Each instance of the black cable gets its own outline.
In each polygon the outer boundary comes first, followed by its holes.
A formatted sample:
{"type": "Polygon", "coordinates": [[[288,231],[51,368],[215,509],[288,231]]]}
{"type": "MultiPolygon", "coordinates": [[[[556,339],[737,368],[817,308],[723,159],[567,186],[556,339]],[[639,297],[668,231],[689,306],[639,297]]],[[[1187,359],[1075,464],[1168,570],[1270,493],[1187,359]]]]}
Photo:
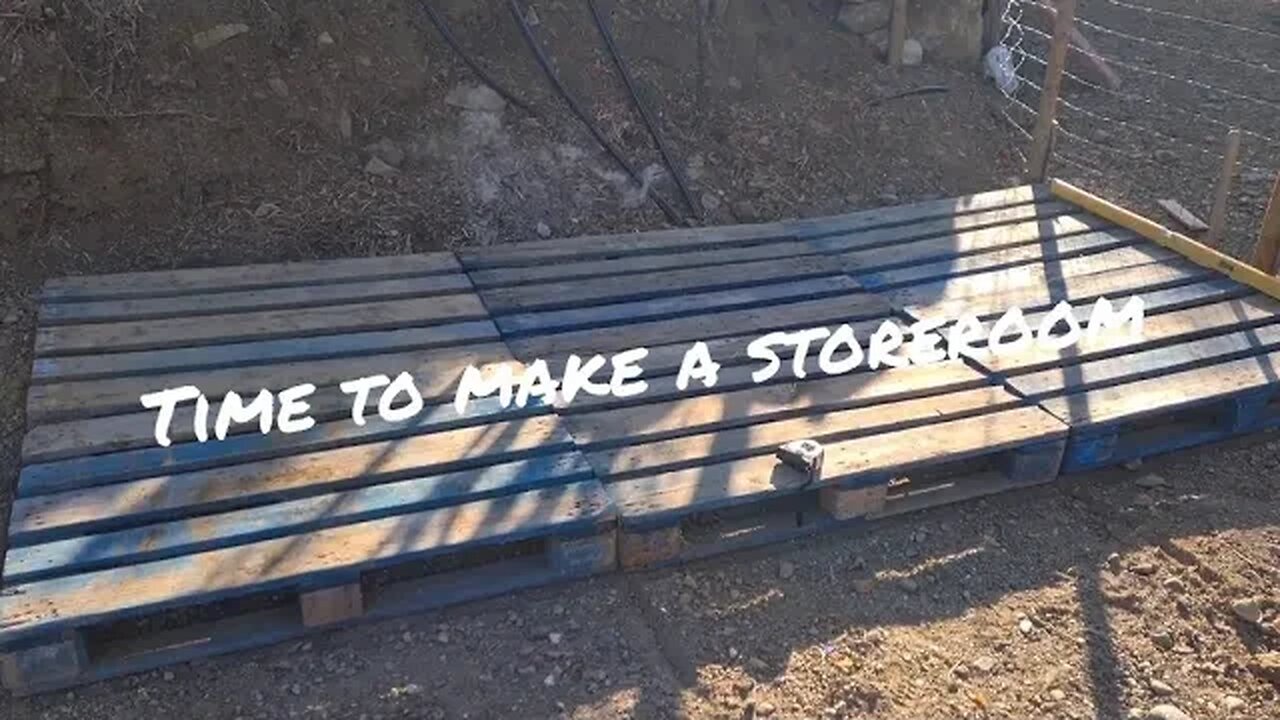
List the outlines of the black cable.
{"type": "Polygon", "coordinates": [[[674,162],[666,144],[648,107],[642,100],[637,91],[632,75],[617,46],[612,33],[606,24],[595,0],[586,0],[595,24],[621,76],[633,102],[639,113],[664,163],[671,174],[686,204],[695,216],[700,216],[700,209],[695,202],[683,176],[674,162]]]}
{"type": "Polygon", "coordinates": [[[538,117],[537,113],[526,103],[521,101],[497,82],[470,57],[454,37],[443,17],[437,13],[428,0],[420,0],[420,4],[446,43],[475,75],[509,103],[531,116],[538,117]]]}
{"type": "MultiPolygon", "coordinates": [[[[534,55],[539,65],[557,93],[566,103],[574,114],[619,166],[623,168],[633,181],[642,187],[646,185],[634,169],[609,141],[568,91],[552,67],[549,60],[538,44],[516,0],[508,0],[508,5],[526,43],[534,55]]],[[[655,191],[651,189],[649,194],[673,225],[682,225],[681,220],[672,207],[655,191]]]]}

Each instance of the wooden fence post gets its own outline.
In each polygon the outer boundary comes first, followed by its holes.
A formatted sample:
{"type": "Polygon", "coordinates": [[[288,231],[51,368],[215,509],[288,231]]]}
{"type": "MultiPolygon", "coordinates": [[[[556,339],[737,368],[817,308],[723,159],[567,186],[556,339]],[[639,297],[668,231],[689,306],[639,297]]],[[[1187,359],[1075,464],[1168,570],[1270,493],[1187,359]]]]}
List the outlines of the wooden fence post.
{"type": "Polygon", "coordinates": [[[1258,241],[1255,247],[1251,264],[1259,270],[1267,274],[1276,274],[1280,269],[1280,172],[1277,172],[1271,196],[1262,224],[1258,241]]]}
{"type": "Polygon", "coordinates": [[[891,66],[898,67],[902,65],[903,50],[906,38],[907,22],[906,14],[907,6],[907,0],[893,0],[888,50],[888,61],[891,66]]]}
{"type": "Polygon", "coordinates": [[[1043,182],[1047,177],[1051,145],[1061,84],[1076,8],[1076,0],[1058,0],[1052,40],[1050,45],[1037,122],[1033,134],[1032,146],[1028,158],[1028,176],[1034,182],[1043,182]]]}
{"type": "Polygon", "coordinates": [[[1225,233],[1227,205],[1239,153],[1241,134],[1239,130],[1233,129],[1228,132],[1222,166],[1215,190],[1214,202],[1209,222],[1209,229],[1205,239],[1205,244],[1215,248],[1219,246],[1225,233]]]}

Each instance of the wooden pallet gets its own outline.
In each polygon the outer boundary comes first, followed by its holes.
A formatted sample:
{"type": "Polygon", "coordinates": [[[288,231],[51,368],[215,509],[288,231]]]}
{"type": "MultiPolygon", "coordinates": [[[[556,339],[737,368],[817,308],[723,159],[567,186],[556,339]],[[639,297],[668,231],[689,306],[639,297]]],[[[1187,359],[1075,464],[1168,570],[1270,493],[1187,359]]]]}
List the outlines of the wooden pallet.
{"type": "Polygon", "coordinates": [[[589,356],[644,346],[647,393],[630,399],[580,397],[557,408],[621,511],[620,543],[623,566],[636,567],[790,537],[835,523],[950,501],[1055,477],[1066,430],[1060,423],[961,365],[820,379],[812,357],[802,380],[788,362],[776,378],[758,386],[750,376],[759,364],[746,358],[746,344],[766,332],[850,323],[863,339],[893,313],[887,303],[864,290],[822,243],[865,232],[890,243],[937,237],[957,222],[975,227],[1069,209],[1048,199],[1040,188],[1027,188],[812,221],[796,221],[751,234],[746,228],[684,236],[665,234],[530,243],[515,249],[463,252],[462,259],[509,346],[519,360],[548,359],[554,368],[570,354],[589,356]],[[779,444],[805,436],[832,442],[827,488],[796,485],[797,475],[772,458],[779,444]],[[703,339],[722,366],[716,387],[676,388],[676,371],[686,349],[703,339]],[[700,524],[709,514],[757,529],[753,532],[704,532],[700,524]],[[918,471],[947,469],[977,457],[984,461],[927,480],[918,471]],[[931,435],[929,423],[953,441],[939,445],[917,442],[931,435]],[[889,481],[907,470],[919,477],[911,484],[889,481]],[[867,451],[889,446],[893,451],[867,459],[867,451]],[[993,462],[1005,472],[988,472],[993,462]]]}
{"type": "Polygon", "coordinates": [[[1023,309],[1035,329],[1056,303],[1068,301],[1079,324],[1087,325],[1095,300],[1106,296],[1120,307],[1130,296],[1142,296],[1147,317],[1142,337],[1112,332],[1059,351],[1039,348],[979,360],[974,365],[998,378],[1015,394],[1035,401],[1072,427],[1063,470],[1074,471],[1113,464],[1277,425],[1275,351],[1280,350],[1280,302],[1196,264],[1131,232],[1078,209],[1026,227],[1018,223],[893,247],[861,245],[856,237],[831,246],[857,281],[882,292],[891,303],[914,320],[950,323],[964,313],[976,314],[990,331],[991,321],[1015,306],[1023,309]]]}
{"type": "Polygon", "coordinates": [[[461,416],[452,407],[453,386],[465,365],[518,367],[452,253],[409,257],[71,279],[49,283],[44,294],[22,470],[12,511],[0,599],[0,647],[5,685],[19,694],[47,690],[294,637],[318,628],[401,613],[615,568],[613,505],[555,413],[545,404],[503,409],[495,400],[478,400],[461,416]],[[191,383],[210,395],[284,388],[306,381],[319,386],[310,403],[317,425],[302,433],[261,435],[256,426],[238,426],[224,442],[196,442],[190,406],[175,418],[172,446],[160,448],[153,438],[154,412],[138,412],[140,393],[191,383]],[[351,421],[351,399],[335,386],[345,379],[413,371],[428,406],[414,420],[387,424],[374,413],[362,426],[351,421]]]}

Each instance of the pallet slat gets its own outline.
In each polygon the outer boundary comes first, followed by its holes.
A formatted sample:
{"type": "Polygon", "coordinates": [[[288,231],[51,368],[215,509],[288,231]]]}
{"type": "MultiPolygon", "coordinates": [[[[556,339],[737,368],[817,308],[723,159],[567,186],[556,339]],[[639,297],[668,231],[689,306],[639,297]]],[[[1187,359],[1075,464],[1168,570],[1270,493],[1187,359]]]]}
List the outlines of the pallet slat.
{"type": "Polygon", "coordinates": [[[458,273],[462,268],[451,252],[356,259],[324,260],[258,265],[58,278],[46,283],[41,294],[42,301],[95,300],[153,296],[158,297],[176,296],[190,293],[247,290],[295,285],[313,285],[334,282],[356,282],[439,273],[458,273]]]}
{"type": "MultiPolygon", "coordinates": [[[[324,388],[349,380],[379,374],[395,377],[403,371],[414,375],[420,393],[429,400],[448,396],[467,366],[517,365],[510,357],[504,345],[489,343],[413,353],[399,353],[316,360],[305,363],[281,363],[239,368],[226,368],[204,371],[191,371],[34,385],[29,392],[27,410],[28,422],[38,423],[138,411],[141,406],[139,396],[162,389],[194,385],[211,398],[219,399],[232,389],[251,397],[263,389],[278,391],[306,382],[324,388]]],[[[339,405],[350,400],[335,399],[339,405]]]]}
{"type": "Polygon", "coordinates": [[[41,325],[124,321],[215,315],[223,313],[289,309],[452,294],[471,290],[471,284],[465,274],[456,273],[353,283],[341,283],[313,286],[297,286],[241,291],[228,291],[172,297],[46,303],[40,307],[39,318],[41,325]]]}
{"type": "Polygon", "coordinates": [[[847,268],[853,273],[870,272],[909,266],[921,262],[939,261],[949,258],[1042,242],[1105,229],[1110,225],[1080,212],[1044,220],[1026,221],[895,244],[889,246],[846,252],[840,256],[847,268]]]}
{"type": "Polygon", "coordinates": [[[430,298],[349,304],[338,307],[309,308],[204,316],[197,322],[181,319],[169,319],[42,327],[36,333],[36,355],[46,355],[173,348],[313,335],[326,335],[345,330],[360,331],[389,330],[412,326],[487,319],[488,315],[478,297],[471,293],[430,298]]]}

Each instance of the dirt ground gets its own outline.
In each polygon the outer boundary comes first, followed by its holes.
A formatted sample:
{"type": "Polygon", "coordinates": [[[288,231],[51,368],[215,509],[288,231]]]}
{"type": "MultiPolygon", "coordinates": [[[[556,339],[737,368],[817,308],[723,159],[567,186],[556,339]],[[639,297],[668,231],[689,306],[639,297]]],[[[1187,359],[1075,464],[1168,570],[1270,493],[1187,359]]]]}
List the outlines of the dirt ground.
{"type": "MultiPolygon", "coordinates": [[[[1123,718],[1169,703],[1195,718],[1280,718],[1280,506],[1272,499],[1280,440],[1273,434],[1227,449],[1182,453],[1140,469],[1089,477],[885,523],[870,533],[845,533],[669,570],[555,587],[28,700],[0,697],[0,718],[552,717],[1123,718]]],[[[538,112],[476,110],[475,82],[411,2],[295,0],[0,0],[0,517],[17,474],[35,318],[33,291],[57,275],[416,251],[662,226],[666,218],[628,184],[542,82],[501,1],[440,3],[461,40],[499,80],[538,112]],[[244,30],[202,51],[210,31],[240,24],[244,30]]],[[[983,190],[1015,183],[1025,143],[1000,115],[1000,94],[969,68],[886,68],[874,47],[832,26],[833,2],[714,3],[723,11],[700,13],[696,2],[602,2],[693,188],[701,223],[716,224],[821,214],[983,190]],[[924,85],[946,85],[947,93],[875,102],[924,85]]],[[[1062,150],[1091,170],[1063,168],[1063,176],[1146,208],[1158,191],[1206,215],[1213,163],[1181,167],[1151,135],[1082,125],[1067,112],[1062,123],[1105,147],[1062,150]]],[[[609,137],[643,168],[659,162],[600,47],[582,2],[533,2],[538,36],[564,79],[609,137]]],[[[1165,1],[1160,6],[1218,18],[1276,32],[1274,3],[1165,1]]],[[[1251,244],[1269,182],[1243,173],[1230,218],[1234,252],[1251,244]]],[[[1280,138],[1280,116],[1251,101],[1195,101],[1198,112],[1280,138]]],[[[1169,39],[1279,67],[1276,44],[1218,43],[1214,28],[1169,39]]],[[[1145,16],[1090,0],[1081,15],[1134,33],[1173,32],[1145,16]]],[[[1151,124],[1165,117],[1115,100],[1068,94],[1096,112],[1151,124]]],[[[1239,72],[1211,79],[1271,103],[1280,85],[1239,72]]],[[[1175,53],[1129,58],[1199,77],[1203,61],[1175,53]]],[[[1246,137],[1247,164],[1276,168],[1279,153],[1246,137]]],[[[670,180],[658,180],[656,189],[682,210],[670,180]]]]}

